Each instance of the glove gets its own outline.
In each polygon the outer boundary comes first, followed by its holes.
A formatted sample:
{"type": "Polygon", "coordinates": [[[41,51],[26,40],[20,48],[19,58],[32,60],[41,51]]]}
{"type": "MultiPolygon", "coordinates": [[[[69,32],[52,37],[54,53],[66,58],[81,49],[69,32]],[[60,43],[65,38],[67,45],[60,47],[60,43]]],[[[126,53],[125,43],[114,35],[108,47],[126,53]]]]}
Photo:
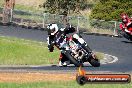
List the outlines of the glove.
{"type": "Polygon", "coordinates": [[[53,48],[48,51],[53,52],[54,48],[53,48]]]}
{"type": "Polygon", "coordinates": [[[54,48],[53,46],[49,45],[48,44],[48,48],[50,52],[53,52],[54,48]]]}

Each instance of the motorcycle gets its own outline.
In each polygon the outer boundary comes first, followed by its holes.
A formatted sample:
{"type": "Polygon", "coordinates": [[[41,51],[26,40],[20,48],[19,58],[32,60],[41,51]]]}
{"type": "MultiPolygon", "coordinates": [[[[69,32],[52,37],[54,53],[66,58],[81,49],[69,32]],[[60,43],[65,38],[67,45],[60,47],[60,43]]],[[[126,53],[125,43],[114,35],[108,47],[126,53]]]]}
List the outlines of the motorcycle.
{"type": "Polygon", "coordinates": [[[118,32],[118,36],[119,35],[131,41],[132,41],[132,23],[130,24],[129,24],[127,28],[126,28],[120,32],[118,32]]]}
{"type": "Polygon", "coordinates": [[[132,34],[126,32],[126,33],[123,34],[123,37],[131,41],[132,41],[132,34]]]}
{"type": "Polygon", "coordinates": [[[100,62],[97,58],[96,56],[92,51],[84,40],[77,34],[74,34],[68,38],[65,38],[63,43],[61,44],[60,49],[63,54],[69,59],[71,63],[78,67],[81,66],[83,66],[84,61],[85,62],[89,62],[92,66],[97,67],[101,66],[100,65],[100,62]]]}

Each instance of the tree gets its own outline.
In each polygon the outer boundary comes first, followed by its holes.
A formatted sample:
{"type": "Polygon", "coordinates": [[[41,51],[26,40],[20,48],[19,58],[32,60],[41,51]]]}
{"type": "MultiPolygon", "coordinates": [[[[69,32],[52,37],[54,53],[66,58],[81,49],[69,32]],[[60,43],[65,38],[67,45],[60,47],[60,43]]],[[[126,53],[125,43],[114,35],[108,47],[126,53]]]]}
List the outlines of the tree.
{"type": "Polygon", "coordinates": [[[76,13],[80,10],[85,9],[87,4],[87,0],[46,0],[46,1],[43,6],[45,7],[43,8],[46,8],[49,13],[61,14],[66,15],[72,13],[76,13]]]}
{"type": "Polygon", "coordinates": [[[130,16],[132,16],[132,11],[131,13],[132,9],[132,4],[131,0],[101,0],[99,1],[101,2],[96,5],[95,6],[92,11],[91,18],[97,19],[108,20],[118,20],[119,22],[120,18],[120,14],[124,12],[125,13],[126,13],[130,16]]]}

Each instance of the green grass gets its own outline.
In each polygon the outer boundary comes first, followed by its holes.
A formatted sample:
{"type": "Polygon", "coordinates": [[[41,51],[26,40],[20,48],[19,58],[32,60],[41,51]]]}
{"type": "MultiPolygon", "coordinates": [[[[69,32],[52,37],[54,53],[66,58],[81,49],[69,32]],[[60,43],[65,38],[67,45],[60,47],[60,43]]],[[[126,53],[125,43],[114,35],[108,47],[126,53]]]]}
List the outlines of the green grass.
{"type": "Polygon", "coordinates": [[[47,46],[45,43],[41,43],[30,41],[13,38],[6,38],[0,37],[0,65],[36,65],[51,64],[52,62],[57,63],[58,61],[59,51],[57,50],[54,51],[56,52],[51,53],[48,51],[47,46]]]}
{"type": "MultiPolygon", "coordinates": [[[[57,64],[58,62],[59,55],[60,51],[59,50],[55,48],[54,52],[52,52],[52,53],[48,51],[47,44],[45,43],[41,43],[27,40],[14,38],[4,37],[0,37],[0,65],[36,65],[53,64],[57,64]]],[[[96,53],[98,58],[101,59],[103,58],[103,54],[98,52],[96,53]]]]}
{"type": "Polygon", "coordinates": [[[98,59],[100,59],[104,58],[104,53],[96,52],[94,52],[98,59]]]}
{"type": "Polygon", "coordinates": [[[43,17],[41,16],[29,15],[15,15],[16,18],[26,19],[37,22],[42,22],[43,21],[43,17]]]}
{"type": "Polygon", "coordinates": [[[20,4],[16,4],[15,7],[15,9],[22,11],[21,10],[23,11],[27,11],[28,13],[28,11],[36,13],[41,12],[45,11],[44,10],[44,8],[40,8],[42,9],[35,7],[37,6],[29,6],[20,4]]]}
{"type": "Polygon", "coordinates": [[[0,88],[131,88],[132,86],[131,82],[130,84],[86,84],[82,86],[80,86],[80,85],[75,82],[77,81],[66,81],[68,82],[61,81],[57,81],[55,82],[41,82],[27,83],[0,83],[0,88]]]}
{"type": "Polygon", "coordinates": [[[0,7],[3,7],[4,1],[5,0],[0,0],[0,7]]]}
{"type": "Polygon", "coordinates": [[[22,5],[18,4],[16,4],[15,7],[15,9],[20,10],[32,11],[36,10],[36,8],[29,6],[22,5]]]}

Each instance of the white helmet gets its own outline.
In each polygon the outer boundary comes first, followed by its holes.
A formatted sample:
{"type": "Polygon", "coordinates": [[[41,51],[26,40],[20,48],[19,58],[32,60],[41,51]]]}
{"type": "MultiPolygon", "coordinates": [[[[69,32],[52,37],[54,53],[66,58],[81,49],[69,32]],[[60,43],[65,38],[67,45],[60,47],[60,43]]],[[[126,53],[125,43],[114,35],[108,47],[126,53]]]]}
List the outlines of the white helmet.
{"type": "Polygon", "coordinates": [[[54,34],[58,31],[58,27],[57,24],[49,24],[47,28],[49,29],[51,35],[56,35],[54,34]]]}

